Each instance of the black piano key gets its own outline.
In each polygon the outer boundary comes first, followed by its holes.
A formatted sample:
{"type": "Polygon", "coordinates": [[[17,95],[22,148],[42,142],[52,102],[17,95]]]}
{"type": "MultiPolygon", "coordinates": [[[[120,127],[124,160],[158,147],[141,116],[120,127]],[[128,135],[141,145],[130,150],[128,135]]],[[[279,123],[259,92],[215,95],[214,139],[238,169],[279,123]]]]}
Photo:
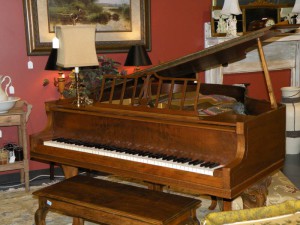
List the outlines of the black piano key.
{"type": "Polygon", "coordinates": [[[192,159],[188,158],[183,158],[181,161],[181,163],[186,163],[192,161],[192,159]]]}
{"type": "Polygon", "coordinates": [[[176,156],[169,156],[171,157],[167,160],[170,161],[174,161],[175,160],[176,162],[177,158],[176,156]]]}
{"type": "Polygon", "coordinates": [[[199,159],[189,162],[189,164],[194,165],[198,165],[204,162],[203,160],[197,160],[199,159]]]}
{"type": "Polygon", "coordinates": [[[111,147],[101,147],[107,150],[112,151],[118,152],[118,151],[120,148],[113,146],[109,146],[111,147]]]}
{"type": "Polygon", "coordinates": [[[137,155],[144,156],[146,156],[151,153],[147,151],[142,151],[137,155]]]}
{"type": "Polygon", "coordinates": [[[170,161],[176,158],[177,157],[171,155],[169,156],[168,156],[164,158],[163,159],[163,160],[170,161]]]}
{"type": "Polygon", "coordinates": [[[172,161],[176,162],[181,163],[184,161],[184,158],[177,158],[172,161]]]}
{"type": "Polygon", "coordinates": [[[164,157],[163,156],[163,160],[166,160],[170,158],[172,156],[168,155],[164,157]]]}
{"type": "Polygon", "coordinates": [[[130,150],[129,154],[136,155],[140,152],[137,150],[130,150]]]}
{"type": "Polygon", "coordinates": [[[121,148],[117,148],[117,150],[116,151],[120,153],[126,153],[126,149],[121,148]]]}
{"type": "Polygon", "coordinates": [[[169,155],[164,154],[160,154],[160,158],[158,159],[163,159],[169,155]]]}
{"type": "Polygon", "coordinates": [[[157,153],[153,155],[153,158],[159,159],[162,158],[162,154],[158,153],[157,153]]]}
{"type": "Polygon", "coordinates": [[[212,163],[209,167],[210,168],[214,168],[220,165],[220,163],[217,163],[216,162],[212,163]]]}
{"type": "Polygon", "coordinates": [[[208,168],[212,168],[217,166],[221,164],[218,163],[209,161],[207,162],[206,162],[200,165],[202,167],[208,168]]]}
{"type": "Polygon", "coordinates": [[[212,162],[209,161],[205,162],[201,164],[200,163],[200,167],[208,167],[211,163],[212,162]]]}
{"type": "Polygon", "coordinates": [[[53,141],[61,142],[65,142],[67,140],[64,138],[60,138],[62,137],[53,139],[53,141]]]}

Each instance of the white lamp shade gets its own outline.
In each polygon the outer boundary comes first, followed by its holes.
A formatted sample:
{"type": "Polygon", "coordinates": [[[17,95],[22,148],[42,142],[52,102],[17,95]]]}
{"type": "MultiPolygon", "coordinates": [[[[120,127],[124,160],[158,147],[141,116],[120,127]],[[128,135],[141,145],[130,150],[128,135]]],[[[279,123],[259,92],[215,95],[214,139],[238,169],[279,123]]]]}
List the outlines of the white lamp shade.
{"type": "Polygon", "coordinates": [[[67,68],[72,67],[76,67],[95,66],[99,65],[99,64],[96,52],[95,41],[95,33],[96,27],[89,25],[68,25],[64,26],[56,26],[56,35],[59,40],[59,45],[56,65],[67,68]]]}
{"type": "Polygon", "coordinates": [[[222,15],[230,15],[232,14],[237,15],[242,14],[239,4],[238,0],[225,0],[221,12],[222,15]]]}
{"type": "Polygon", "coordinates": [[[294,6],[292,10],[292,13],[300,13],[300,0],[296,0],[294,6]]]}

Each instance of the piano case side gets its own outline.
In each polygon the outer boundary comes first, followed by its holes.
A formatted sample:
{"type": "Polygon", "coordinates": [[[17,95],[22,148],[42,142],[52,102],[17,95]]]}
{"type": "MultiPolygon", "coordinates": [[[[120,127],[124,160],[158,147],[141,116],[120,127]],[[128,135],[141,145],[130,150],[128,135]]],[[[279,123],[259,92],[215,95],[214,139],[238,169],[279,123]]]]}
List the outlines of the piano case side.
{"type": "Polygon", "coordinates": [[[48,140],[52,138],[54,133],[53,128],[53,122],[55,119],[54,113],[51,109],[51,106],[56,105],[58,101],[48,101],[50,102],[45,102],[45,109],[47,117],[47,122],[45,128],[39,132],[35,133],[30,135],[30,143],[31,149],[30,147],[30,152],[33,152],[38,151],[37,145],[42,145],[44,140],[48,140]]]}
{"type": "Polygon", "coordinates": [[[249,120],[245,121],[240,128],[243,134],[242,139],[238,141],[238,146],[236,160],[223,169],[224,177],[230,176],[229,183],[226,184],[232,189],[232,198],[237,196],[250,185],[256,183],[267,176],[271,174],[282,167],[284,163],[285,153],[285,105],[280,105],[277,109],[271,110],[256,116],[249,120]]]}

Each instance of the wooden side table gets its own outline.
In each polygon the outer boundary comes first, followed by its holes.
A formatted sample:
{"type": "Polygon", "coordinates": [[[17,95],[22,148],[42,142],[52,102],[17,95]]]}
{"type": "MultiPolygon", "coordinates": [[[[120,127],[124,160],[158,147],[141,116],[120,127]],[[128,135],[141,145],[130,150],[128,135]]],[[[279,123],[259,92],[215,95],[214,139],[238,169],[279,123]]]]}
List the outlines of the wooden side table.
{"type": "Polygon", "coordinates": [[[18,145],[23,147],[23,161],[15,161],[14,163],[10,163],[2,165],[0,165],[0,172],[4,171],[15,170],[20,170],[21,183],[25,183],[25,190],[29,192],[29,170],[28,153],[27,136],[27,132],[26,123],[30,114],[32,106],[20,99],[13,108],[6,113],[0,113],[0,127],[17,126],[18,130],[18,145]]]}

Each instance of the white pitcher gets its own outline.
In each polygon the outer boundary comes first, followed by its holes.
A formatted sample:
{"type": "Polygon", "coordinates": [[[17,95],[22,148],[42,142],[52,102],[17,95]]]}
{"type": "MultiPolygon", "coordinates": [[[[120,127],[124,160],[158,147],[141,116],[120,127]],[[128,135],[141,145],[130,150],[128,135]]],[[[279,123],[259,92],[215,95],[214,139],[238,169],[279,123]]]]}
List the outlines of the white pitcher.
{"type": "Polygon", "coordinates": [[[5,101],[9,100],[8,99],[8,97],[7,90],[8,88],[11,84],[11,78],[8,76],[6,76],[0,75],[0,80],[1,84],[0,89],[0,102],[5,101]],[[8,82],[5,87],[4,92],[2,88],[2,83],[7,79],[8,79],[8,82]]]}

